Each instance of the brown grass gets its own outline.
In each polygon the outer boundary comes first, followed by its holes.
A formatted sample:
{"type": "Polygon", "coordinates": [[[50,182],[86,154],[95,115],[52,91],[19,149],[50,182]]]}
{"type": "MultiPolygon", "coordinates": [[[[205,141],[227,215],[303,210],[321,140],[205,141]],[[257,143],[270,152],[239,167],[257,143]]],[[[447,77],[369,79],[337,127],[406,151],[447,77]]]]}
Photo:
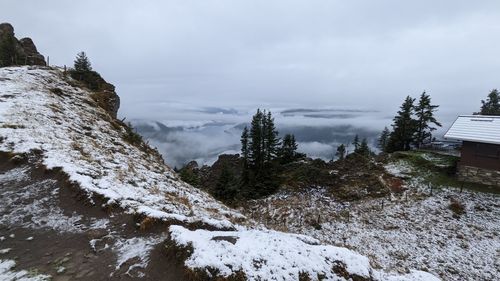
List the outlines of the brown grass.
{"type": "Polygon", "coordinates": [[[450,201],[450,203],[448,207],[454,214],[454,216],[460,216],[466,212],[465,209],[465,205],[456,198],[451,198],[450,201]]]}

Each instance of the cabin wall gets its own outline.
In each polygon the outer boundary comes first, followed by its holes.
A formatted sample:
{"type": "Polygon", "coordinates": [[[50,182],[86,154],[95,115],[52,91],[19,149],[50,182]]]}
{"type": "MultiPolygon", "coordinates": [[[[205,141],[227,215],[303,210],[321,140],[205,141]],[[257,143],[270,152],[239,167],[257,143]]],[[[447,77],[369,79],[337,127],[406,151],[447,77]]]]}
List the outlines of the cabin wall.
{"type": "Polygon", "coordinates": [[[496,186],[500,186],[500,145],[487,144],[472,142],[465,142],[464,140],[461,153],[461,159],[459,163],[458,172],[459,179],[468,182],[473,182],[496,186]]]}
{"type": "Polygon", "coordinates": [[[462,147],[460,165],[470,166],[480,168],[491,170],[500,171],[500,145],[481,143],[464,141],[462,147]]]}

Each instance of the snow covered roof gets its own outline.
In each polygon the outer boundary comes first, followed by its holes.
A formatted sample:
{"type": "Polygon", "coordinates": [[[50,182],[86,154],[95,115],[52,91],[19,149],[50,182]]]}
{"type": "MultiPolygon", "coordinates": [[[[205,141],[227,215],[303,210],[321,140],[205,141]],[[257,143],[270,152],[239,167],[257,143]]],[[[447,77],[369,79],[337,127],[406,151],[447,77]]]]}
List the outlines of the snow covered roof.
{"type": "Polygon", "coordinates": [[[460,115],[451,126],[444,136],[444,138],[466,141],[495,144],[500,144],[500,116],[471,115],[460,115]]]}

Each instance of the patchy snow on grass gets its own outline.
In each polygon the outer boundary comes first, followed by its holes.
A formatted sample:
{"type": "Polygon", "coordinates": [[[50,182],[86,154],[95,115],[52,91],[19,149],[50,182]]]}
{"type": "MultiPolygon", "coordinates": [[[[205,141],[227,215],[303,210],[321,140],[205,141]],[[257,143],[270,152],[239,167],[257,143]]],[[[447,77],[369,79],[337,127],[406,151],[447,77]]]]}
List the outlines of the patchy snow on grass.
{"type": "Polygon", "coordinates": [[[394,176],[399,177],[408,177],[414,170],[412,166],[408,163],[406,161],[400,160],[396,162],[392,162],[384,166],[384,167],[388,173],[394,176]]]}
{"type": "Polygon", "coordinates": [[[159,154],[141,148],[126,141],[126,130],[108,115],[103,109],[99,108],[91,97],[92,92],[70,85],[76,82],[64,76],[61,70],[26,66],[25,67],[0,68],[0,112],[0,136],[4,139],[0,144],[0,151],[23,153],[38,150],[43,151],[43,162],[49,169],[59,167],[90,196],[97,194],[106,198],[108,204],[116,204],[131,213],[140,213],[167,220],[175,219],[185,222],[202,222],[218,225],[232,226],[228,218],[241,219],[242,215],[224,206],[204,192],[183,183],[172,170],[164,164],[159,154]]]}
{"type": "Polygon", "coordinates": [[[15,265],[15,261],[11,260],[0,260],[0,280],[5,281],[43,281],[50,280],[51,276],[47,275],[33,274],[25,270],[17,271],[14,270],[15,265]]]}
{"type": "MultiPolygon", "coordinates": [[[[348,276],[355,276],[365,278],[375,278],[379,280],[387,280],[388,275],[372,270],[368,258],[345,248],[323,245],[317,240],[307,236],[267,230],[258,230],[254,229],[234,231],[218,231],[198,230],[192,231],[180,226],[170,226],[171,239],[179,246],[192,247],[192,253],[184,263],[188,268],[201,270],[214,269],[222,276],[227,277],[240,272],[244,273],[248,280],[299,280],[299,274],[306,274],[313,280],[319,280],[321,275],[326,280],[344,280],[341,272],[347,272],[348,276]]],[[[416,271],[408,275],[393,276],[394,280],[440,280],[427,273],[416,271]]],[[[211,272],[207,271],[209,277],[211,272]]]]}
{"type": "Polygon", "coordinates": [[[332,199],[324,201],[324,195],[316,192],[300,193],[293,195],[288,194],[286,200],[279,200],[280,196],[273,196],[274,200],[254,200],[247,212],[247,216],[255,219],[273,229],[310,235],[325,243],[346,247],[370,258],[371,264],[376,268],[381,268],[386,271],[405,272],[410,269],[417,269],[429,272],[446,280],[495,280],[500,274],[500,197],[496,195],[472,192],[459,192],[453,189],[435,189],[432,196],[425,188],[418,187],[423,184],[416,179],[410,181],[407,202],[405,196],[394,196],[398,200],[390,201],[386,198],[363,200],[346,205],[332,199]],[[449,208],[451,198],[455,198],[466,206],[465,214],[457,218],[449,208]]]}

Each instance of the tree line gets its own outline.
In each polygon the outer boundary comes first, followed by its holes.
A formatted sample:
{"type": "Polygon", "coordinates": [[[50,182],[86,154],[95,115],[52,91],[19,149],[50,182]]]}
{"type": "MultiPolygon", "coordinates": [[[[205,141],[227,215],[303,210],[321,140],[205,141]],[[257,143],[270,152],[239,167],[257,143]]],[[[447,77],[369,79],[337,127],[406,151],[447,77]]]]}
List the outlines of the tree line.
{"type": "Polygon", "coordinates": [[[378,145],[382,152],[404,151],[409,150],[413,147],[419,148],[425,143],[432,142],[432,132],[443,125],[435,119],[435,113],[439,105],[432,105],[431,98],[425,91],[419,97],[418,103],[415,104],[416,99],[409,96],[406,97],[397,114],[393,119],[392,131],[385,127],[378,140],[378,145]]]}
{"type": "Polygon", "coordinates": [[[214,192],[215,196],[223,200],[230,200],[236,197],[251,198],[257,198],[271,194],[276,191],[280,184],[279,174],[282,168],[282,166],[305,157],[305,154],[297,152],[298,145],[293,134],[287,134],[281,139],[275,125],[271,111],[257,109],[251,120],[250,127],[245,126],[242,132],[240,140],[241,144],[241,152],[242,170],[239,176],[232,174],[228,167],[223,167],[214,192]]]}

